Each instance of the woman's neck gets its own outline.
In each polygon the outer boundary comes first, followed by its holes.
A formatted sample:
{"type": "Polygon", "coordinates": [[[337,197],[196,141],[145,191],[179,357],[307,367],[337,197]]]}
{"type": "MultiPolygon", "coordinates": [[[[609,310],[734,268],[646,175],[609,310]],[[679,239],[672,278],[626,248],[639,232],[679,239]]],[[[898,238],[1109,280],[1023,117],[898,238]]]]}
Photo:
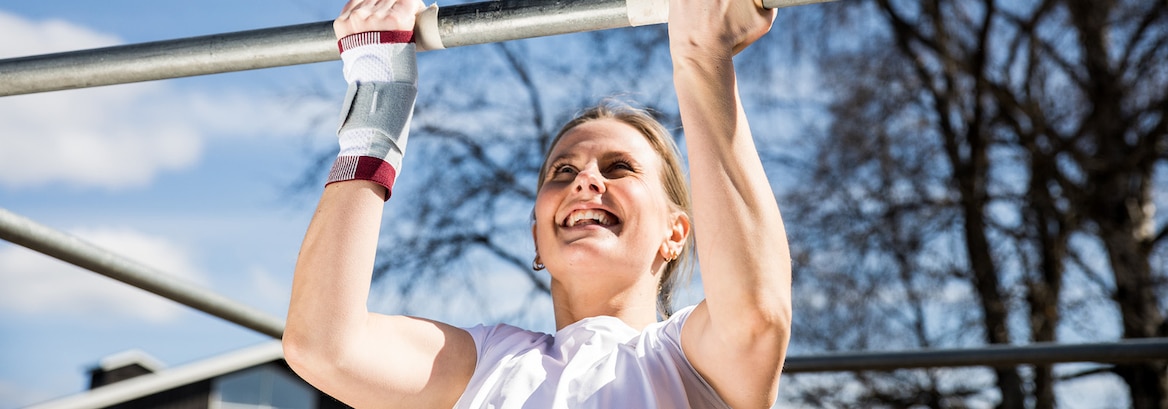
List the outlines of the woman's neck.
{"type": "Polygon", "coordinates": [[[608,291],[592,286],[578,285],[572,288],[553,278],[551,288],[557,331],[582,319],[599,316],[611,316],[619,319],[638,331],[657,321],[656,316],[656,284],[643,282],[628,288],[608,291]]]}

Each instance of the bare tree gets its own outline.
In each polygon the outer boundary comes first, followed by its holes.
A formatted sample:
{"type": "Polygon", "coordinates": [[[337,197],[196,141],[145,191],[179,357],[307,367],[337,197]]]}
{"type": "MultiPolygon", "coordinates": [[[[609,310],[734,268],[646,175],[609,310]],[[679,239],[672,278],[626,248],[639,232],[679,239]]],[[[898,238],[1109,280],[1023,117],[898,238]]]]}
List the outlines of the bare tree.
{"type": "MultiPolygon", "coordinates": [[[[1168,27],[1164,2],[1043,0],[962,2],[869,0],[784,10],[774,32],[737,59],[746,104],[766,112],[751,117],[770,169],[783,168],[787,175],[775,179],[788,223],[796,260],[794,351],[904,349],[1057,341],[1065,333],[1092,340],[1109,336],[1079,323],[1108,303],[1116,309],[1123,337],[1165,336],[1167,224],[1154,213],[1168,155],[1165,90],[1168,86],[1168,27]],[[804,78],[781,78],[792,65],[811,63],[823,91],[800,103],[806,123],[788,124],[803,135],[797,140],[780,139],[769,118],[792,102],[780,93],[804,78]],[[790,61],[791,49],[804,50],[808,60],[790,61]],[[1106,264],[1090,258],[1093,253],[1107,254],[1106,264]]],[[[660,113],[664,123],[677,128],[665,28],[659,26],[447,50],[421,56],[422,88],[401,183],[391,201],[376,270],[379,309],[467,316],[472,320],[546,322],[548,278],[531,270],[530,212],[538,166],[558,126],[574,113],[608,95],[625,95],[660,113]]],[[[815,406],[957,407],[984,406],[1049,408],[1056,405],[1055,385],[1063,379],[1118,374],[1129,385],[1134,407],[1164,407],[1165,364],[1152,363],[1059,374],[1052,367],[930,370],[802,376],[783,382],[789,398],[815,406]]]]}
{"type": "MultiPolygon", "coordinates": [[[[1155,226],[1156,169],[1165,163],[1168,68],[1166,4],[1157,1],[907,2],[878,0],[841,5],[836,16],[879,15],[878,24],[856,24],[853,29],[866,33],[861,41],[827,43],[816,51],[826,80],[836,91],[827,111],[835,118],[822,137],[812,181],[789,199],[806,202],[796,217],[810,236],[834,236],[838,243],[797,238],[791,242],[817,246],[804,249],[808,270],[839,276],[867,275],[880,268],[886,271],[880,287],[855,289],[859,294],[879,294],[901,285],[893,279],[909,260],[927,255],[929,262],[909,266],[911,277],[936,277],[948,268],[951,281],[938,280],[934,289],[969,288],[977,295],[978,325],[985,343],[1057,341],[1060,331],[1077,330],[1063,324],[1064,318],[1098,311],[1108,299],[1115,304],[1125,338],[1164,336],[1165,267],[1152,261],[1164,247],[1165,225],[1155,226]],[[1109,294],[1107,299],[1074,299],[1064,294],[1067,282],[1097,286],[1093,292],[1109,294]],[[1095,248],[1108,256],[1104,272],[1087,259],[1095,248]],[[929,252],[929,243],[947,243],[953,253],[929,252]],[[827,249],[831,257],[814,256],[827,249]]],[[[1013,368],[994,369],[999,407],[1054,407],[1056,377],[1049,366],[1038,366],[1027,375],[1013,368]]],[[[1165,407],[1165,366],[1162,362],[1114,367],[1129,386],[1134,407],[1165,407]]],[[[942,301],[917,299],[911,291],[898,290],[901,315],[951,314],[942,301]]],[[[942,329],[928,326],[937,320],[918,318],[917,343],[944,338],[942,329]]],[[[898,407],[928,383],[924,380],[883,401],[898,407]]],[[[841,310],[856,316],[871,314],[858,305],[841,310]]],[[[890,394],[871,388],[870,398],[890,394]]],[[[1105,335],[1080,332],[1080,337],[1097,338],[1105,335]]],[[[881,335],[864,325],[865,336],[881,335]]],[[[869,343],[890,342],[881,336],[869,343]]]]}

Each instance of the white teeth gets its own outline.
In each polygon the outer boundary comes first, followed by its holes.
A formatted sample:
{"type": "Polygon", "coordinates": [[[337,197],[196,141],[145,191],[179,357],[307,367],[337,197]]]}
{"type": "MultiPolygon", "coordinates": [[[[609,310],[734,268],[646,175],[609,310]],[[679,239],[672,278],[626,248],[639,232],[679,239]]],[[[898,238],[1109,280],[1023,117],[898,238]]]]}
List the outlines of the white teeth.
{"type": "Polygon", "coordinates": [[[595,209],[588,209],[575,211],[570,214],[565,222],[566,227],[572,227],[583,224],[597,224],[605,226],[613,224],[614,218],[606,211],[595,209]]]}

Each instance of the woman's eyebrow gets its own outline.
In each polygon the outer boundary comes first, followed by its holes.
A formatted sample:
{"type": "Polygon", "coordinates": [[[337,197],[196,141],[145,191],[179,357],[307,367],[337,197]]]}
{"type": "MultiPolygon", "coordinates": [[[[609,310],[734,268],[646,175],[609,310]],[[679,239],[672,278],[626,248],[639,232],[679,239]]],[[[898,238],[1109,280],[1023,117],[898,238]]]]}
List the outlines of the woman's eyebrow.
{"type": "MultiPolygon", "coordinates": [[[[633,162],[638,162],[630,152],[619,150],[603,152],[598,159],[602,162],[608,162],[617,159],[633,162]]],[[[548,159],[546,163],[550,165],[563,161],[570,161],[579,157],[579,154],[572,152],[565,152],[548,159]]]]}
{"type": "Polygon", "coordinates": [[[634,156],[630,153],[626,151],[610,151],[605,153],[601,155],[600,159],[606,162],[614,160],[619,159],[631,162],[638,162],[634,156]]]}
{"type": "Polygon", "coordinates": [[[578,156],[570,152],[566,152],[553,157],[551,157],[547,160],[547,164],[551,165],[552,164],[565,160],[569,160],[574,158],[578,156]]]}

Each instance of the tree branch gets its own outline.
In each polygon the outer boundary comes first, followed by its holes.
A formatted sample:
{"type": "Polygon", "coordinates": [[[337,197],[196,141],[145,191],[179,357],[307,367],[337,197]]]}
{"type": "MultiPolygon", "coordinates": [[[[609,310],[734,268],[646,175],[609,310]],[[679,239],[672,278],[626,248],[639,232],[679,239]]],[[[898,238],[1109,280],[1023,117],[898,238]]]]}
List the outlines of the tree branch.
{"type": "Polygon", "coordinates": [[[541,151],[549,150],[550,136],[546,131],[545,119],[540,96],[541,95],[529,71],[524,62],[504,41],[498,43],[494,43],[516,75],[517,78],[527,94],[534,128],[540,136],[540,143],[541,151]]]}

